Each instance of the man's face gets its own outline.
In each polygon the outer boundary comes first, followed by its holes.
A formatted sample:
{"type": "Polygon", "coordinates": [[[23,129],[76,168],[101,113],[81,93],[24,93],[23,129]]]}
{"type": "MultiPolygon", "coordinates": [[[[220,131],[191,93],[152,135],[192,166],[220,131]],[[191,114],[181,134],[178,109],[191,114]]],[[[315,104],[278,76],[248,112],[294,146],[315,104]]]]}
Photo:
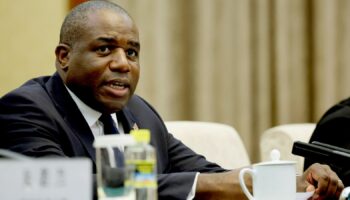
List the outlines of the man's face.
{"type": "Polygon", "coordinates": [[[135,91],[139,76],[139,53],[140,49],[138,31],[135,25],[131,19],[125,15],[116,13],[109,10],[102,10],[88,15],[87,25],[82,32],[82,36],[70,48],[67,60],[67,67],[63,72],[63,79],[65,83],[80,99],[93,108],[102,112],[107,112],[111,113],[122,109],[126,104],[135,91]]]}

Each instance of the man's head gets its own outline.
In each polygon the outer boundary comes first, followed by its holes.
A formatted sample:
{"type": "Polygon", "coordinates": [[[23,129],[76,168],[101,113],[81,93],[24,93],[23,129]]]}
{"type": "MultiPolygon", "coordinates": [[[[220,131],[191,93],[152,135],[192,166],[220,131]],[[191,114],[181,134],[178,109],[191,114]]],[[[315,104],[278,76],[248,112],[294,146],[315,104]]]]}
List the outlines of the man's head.
{"type": "Polygon", "coordinates": [[[138,30],[136,26],[131,18],[124,9],[113,3],[106,1],[89,1],[79,5],[68,14],[61,28],[60,39],[60,43],[56,48],[56,66],[57,70],[65,84],[83,101],[91,107],[102,112],[112,113],[122,109],[128,101],[134,92],[139,78],[139,54],[140,48],[138,30]]]}

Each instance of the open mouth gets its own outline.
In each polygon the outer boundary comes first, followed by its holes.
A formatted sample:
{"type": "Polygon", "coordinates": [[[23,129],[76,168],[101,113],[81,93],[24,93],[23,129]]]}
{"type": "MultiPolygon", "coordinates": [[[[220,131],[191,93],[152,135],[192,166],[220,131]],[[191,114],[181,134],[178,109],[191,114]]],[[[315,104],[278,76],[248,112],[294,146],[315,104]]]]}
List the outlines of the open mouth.
{"type": "Polygon", "coordinates": [[[122,80],[118,79],[119,80],[113,80],[106,82],[105,86],[106,91],[109,95],[111,97],[115,98],[119,98],[124,97],[128,95],[130,86],[128,82],[126,80],[122,80]]]}
{"type": "Polygon", "coordinates": [[[112,82],[107,85],[110,87],[116,89],[124,89],[129,87],[129,85],[125,83],[119,82],[112,82]]]}

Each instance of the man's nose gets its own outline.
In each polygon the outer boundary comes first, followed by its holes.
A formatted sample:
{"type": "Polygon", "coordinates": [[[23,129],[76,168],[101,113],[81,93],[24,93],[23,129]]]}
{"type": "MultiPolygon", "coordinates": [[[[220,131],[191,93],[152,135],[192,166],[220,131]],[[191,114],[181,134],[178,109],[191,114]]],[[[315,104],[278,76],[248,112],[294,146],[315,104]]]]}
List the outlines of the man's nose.
{"type": "Polygon", "coordinates": [[[112,57],[112,59],[109,66],[112,71],[127,72],[131,69],[130,68],[128,60],[125,52],[124,49],[120,48],[117,48],[115,52],[112,57]]]}

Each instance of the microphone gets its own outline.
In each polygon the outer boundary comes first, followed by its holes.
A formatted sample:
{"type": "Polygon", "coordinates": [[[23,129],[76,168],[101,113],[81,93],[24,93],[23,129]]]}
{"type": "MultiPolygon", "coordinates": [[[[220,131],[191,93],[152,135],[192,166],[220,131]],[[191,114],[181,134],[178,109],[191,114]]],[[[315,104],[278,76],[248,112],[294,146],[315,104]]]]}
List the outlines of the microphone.
{"type": "Polygon", "coordinates": [[[296,155],[302,156],[306,158],[320,162],[332,164],[335,164],[336,166],[341,168],[350,166],[350,155],[349,150],[338,147],[331,145],[318,142],[316,142],[311,144],[299,141],[295,141],[293,145],[292,153],[296,155]]]}

